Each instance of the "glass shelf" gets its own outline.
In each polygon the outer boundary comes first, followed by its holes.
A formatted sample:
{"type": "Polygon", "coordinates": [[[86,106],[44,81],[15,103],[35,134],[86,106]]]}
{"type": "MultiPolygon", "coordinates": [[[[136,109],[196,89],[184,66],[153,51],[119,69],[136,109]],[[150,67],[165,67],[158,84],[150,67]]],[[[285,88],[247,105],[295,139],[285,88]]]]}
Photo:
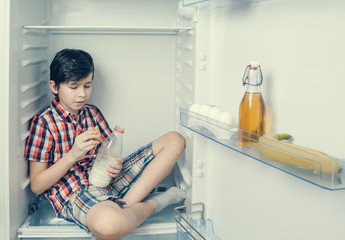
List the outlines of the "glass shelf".
{"type": "Polygon", "coordinates": [[[176,207],[174,211],[178,214],[174,218],[176,222],[177,226],[177,240],[190,240],[194,239],[194,240],[198,239],[203,240],[220,240],[220,238],[215,234],[212,220],[204,218],[204,210],[205,208],[203,203],[196,203],[188,206],[184,206],[176,207]]]}
{"type": "Polygon", "coordinates": [[[235,126],[222,123],[184,108],[180,108],[180,124],[184,127],[223,146],[233,150],[272,167],[296,177],[307,182],[328,190],[345,190],[345,170],[345,163],[344,159],[336,159],[330,160],[332,166],[334,166],[337,160],[341,168],[341,169],[337,174],[334,168],[329,173],[325,173],[322,168],[324,168],[317,162],[309,159],[314,156],[321,157],[311,153],[303,151],[293,146],[289,146],[288,151],[284,142],[278,142],[265,137],[264,136],[266,148],[273,150],[278,150],[292,156],[299,161],[310,166],[310,170],[309,168],[300,167],[264,158],[257,147],[247,147],[243,146],[238,143],[238,137],[239,133],[244,131],[235,126]],[[303,156],[299,154],[302,152],[303,156]]]}
{"type": "Polygon", "coordinates": [[[215,8],[228,7],[242,5],[256,3],[260,1],[261,0],[183,0],[182,3],[183,6],[192,6],[200,8],[215,8]]]}
{"type": "Polygon", "coordinates": [[[46,33],[61,34],[98,34],[102,33],[107,34],[141,34],[172,35],[176,35],[180,32],[185,32],[191,30],[191,28],[183,27],[139,27],[141,26],[133,27],[109,26],[50,26],[43,25],[39,26],[23,26],[24,31],[45,31],[46,33]]]}

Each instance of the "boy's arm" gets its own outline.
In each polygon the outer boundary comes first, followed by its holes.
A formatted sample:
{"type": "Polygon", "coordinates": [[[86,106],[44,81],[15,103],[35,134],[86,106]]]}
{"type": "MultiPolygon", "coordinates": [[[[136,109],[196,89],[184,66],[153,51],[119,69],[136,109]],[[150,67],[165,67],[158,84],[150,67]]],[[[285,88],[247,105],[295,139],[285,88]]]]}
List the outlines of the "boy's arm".
{"type": "Polygon", "coordinates": [[[68,153],[55,163],[48,168],[48,163],[44,162],[40,162],[30,161],[30,182],[31,188],[34,193],[38,194],[42,193],[51,187],[56,183],[63,177],[73,164],[83,158],[87,152],[98,145],[99,141],[93,139],[96,139],[100,136],[94,131],[86,131],[76,137],[75,142],[72,148],[68,153]]]}
{"type": "Polygon", "coordinates": [[[30,161],[30,181],[31,189],[34,193],[39,194],[43,193],[44,191],[48,189],[56,183],[65,175],[68,170],[73,164],[74,162],[67,153],[66,155],[54,164],[48,168],[48,163],[44,162],[38,162],[30,161]]]}

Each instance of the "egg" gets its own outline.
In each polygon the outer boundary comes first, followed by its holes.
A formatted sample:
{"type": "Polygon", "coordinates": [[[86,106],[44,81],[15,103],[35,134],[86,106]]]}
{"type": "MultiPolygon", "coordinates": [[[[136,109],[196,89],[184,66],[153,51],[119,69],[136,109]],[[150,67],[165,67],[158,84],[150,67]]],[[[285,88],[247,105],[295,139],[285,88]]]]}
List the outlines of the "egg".
{"type": "Polygon", "coordinates": [[[200,108],[200,105],[198,104],[192,104],[189,109],[190,112],[198,113],[200,108]]]}
{"type": "Polygon", "coordinates": [[[233,115],[230,113],[225,111],[221,113],[218,119],[219,122],[226,124],[233,125],[234,121],[233,115]]]}
{"type": "Polygon", "coordinates": [[[203,105],[199,108],[199,112],[198,113],[204,116],[208,116],[208,114],[211,108],[209,105],[203,105]]]}
{"type": "Polygon", "coordinates": [[[216,107],[211,107],[209,111],[207,116],[210,118],[218,121],[219,118],[221,113],[220,109],[216,107]]]}

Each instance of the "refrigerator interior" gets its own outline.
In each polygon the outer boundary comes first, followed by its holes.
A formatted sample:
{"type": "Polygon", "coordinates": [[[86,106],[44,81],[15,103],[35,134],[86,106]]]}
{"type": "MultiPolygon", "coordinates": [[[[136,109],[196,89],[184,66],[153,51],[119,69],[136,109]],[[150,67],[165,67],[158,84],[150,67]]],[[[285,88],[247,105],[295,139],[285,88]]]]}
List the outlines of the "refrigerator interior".
{"type": "MultiPolygon", "coordinates": [[[[175,119],[178,119],[178,106],[180,102],[192,99],[194,94],[190,91],[178,98],[175,93],[183,90],[176,90],[175,76],[176,60],[176,39],[178,34],[185,35],[190,27],[176,27],[176,16],[178,1],[140,1],[136,0],[122,1],[104,0],[100,1],[84,0],[69,1],[65,0],[10,1],[10,39],[14,42],[10,43],[9,102],[13,108],[9,109],[9,144],[9,158],[8,169],[5,173],[9,179],[9,195],[6,199],[10,207],[9,212],[10,239],[16,239],[19,226],[19,236],[24,239],[32,237],[51,238],[52,234],[51,228],[37,228],[30,220],[37,218],[44,222],[39,213],[32,217],[27,218],[29,205],[38,201],[30,189],[30,183],[28,173],[28,163],[23,160],[23,151],[30,121],[33,115],[51,102],[52,96],[47,84],[49,77],[49,65],[55,53],[64,48],[73,48],[82,49],[92,54],[95,64],[95,74],[92,95],[89,102],[99,107],[111,126],[119,124],[125,127],[124,146],[124,156],[167,132],[181,128],[175,119]]],[[[133,239],[137,239],[136,235],[144,235],[147,239],[150,234],[155,233],[168,239],[176,232],[176,224],[171,216],[166,224],[164,213],[159,221],[156,215],[148,220],[148,224],[133,233],[133,239]]],[[[191,202],[191,170],[187,168],[183,155],[179,164],[165,180],[160,183],[158,187],[169,187],[173,185],[180,185],[189,191],[188,201],[191,202]],[[182,178],[186,178],[187,185],[182,178]]],[[[65,237],[88,237],[81,231],[53,218],[52,228],[56,234],[66,231],[65,237]]],[[[39,205],[49,212],[48,205],[39,201],[39,205]]],[[[152,239],[159,238],[152,235],[152,239]]],[[[171,209],[167,214],[171,214],[171,209]]]]}

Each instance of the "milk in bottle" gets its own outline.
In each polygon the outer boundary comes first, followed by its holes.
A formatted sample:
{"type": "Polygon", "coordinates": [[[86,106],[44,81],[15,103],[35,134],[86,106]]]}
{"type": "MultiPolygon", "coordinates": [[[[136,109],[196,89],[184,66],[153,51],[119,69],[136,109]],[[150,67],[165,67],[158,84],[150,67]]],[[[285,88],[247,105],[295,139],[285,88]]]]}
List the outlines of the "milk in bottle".
{"type": "Polygon", "coordinates": [[[121,157],[123,145],[123,137],[124,129],[117,125],[111,135],[102,142],[93,166],[90,172],[89,176],[89,180],[92,185],[99,187],[104,187],[108,186],[112,178],[108,175],[107,170],[109,163],[113,162],[117,158],[121,157]]]}

